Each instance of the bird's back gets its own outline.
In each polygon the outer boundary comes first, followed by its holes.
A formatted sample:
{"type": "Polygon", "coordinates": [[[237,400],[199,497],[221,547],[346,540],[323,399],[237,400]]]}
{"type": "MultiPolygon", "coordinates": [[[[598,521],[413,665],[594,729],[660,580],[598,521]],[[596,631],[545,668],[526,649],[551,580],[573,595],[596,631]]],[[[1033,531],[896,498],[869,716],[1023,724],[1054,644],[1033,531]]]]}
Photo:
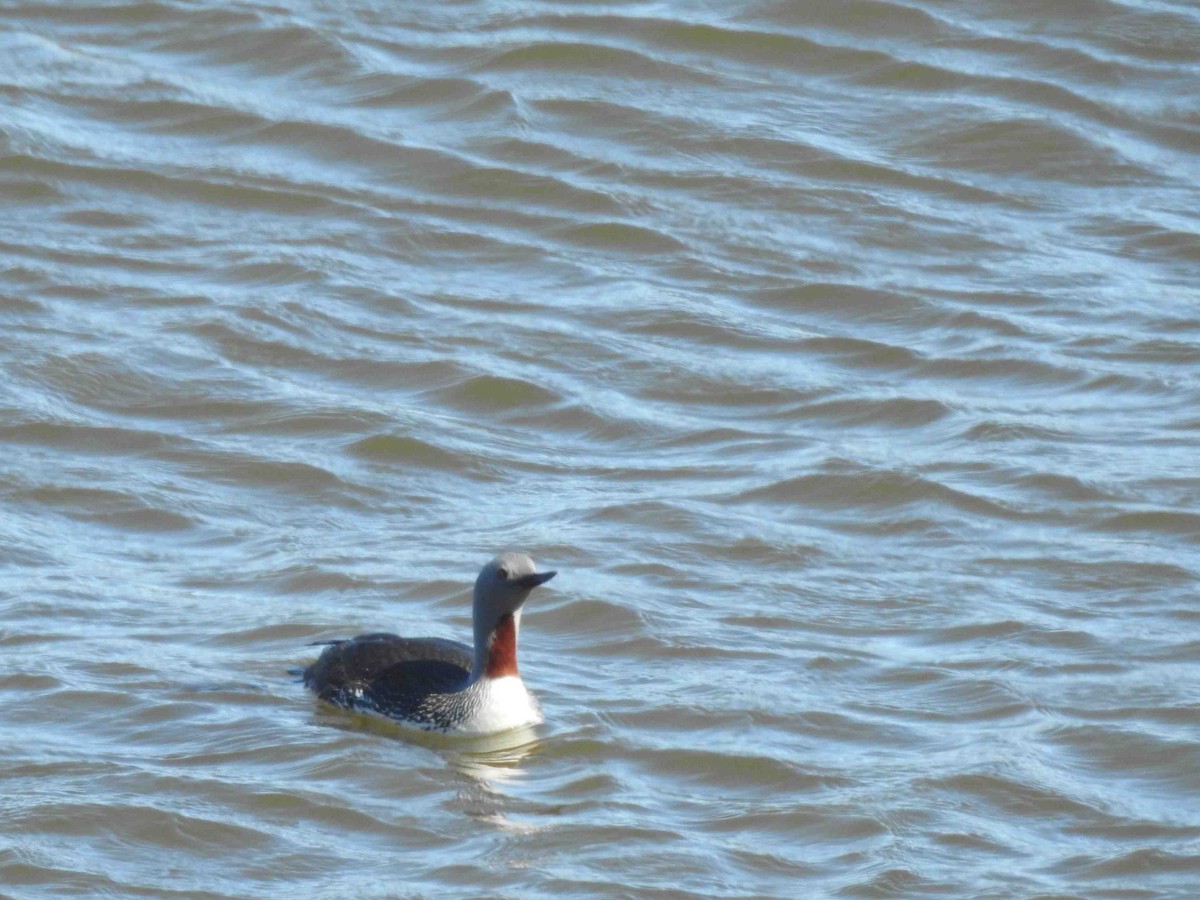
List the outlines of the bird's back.
{"type": "Polygon", "coordinates": [[[446,696],[462,691],[469,682],[473,659],[473,649],[458,642],[436,638],[407,639],[391,634],[369,634],[346,640],[330,642],[319,658],[304,671],[303,682],[322,699],[347,708],[375,712],[438,728],[446,707],[446,696]]]}

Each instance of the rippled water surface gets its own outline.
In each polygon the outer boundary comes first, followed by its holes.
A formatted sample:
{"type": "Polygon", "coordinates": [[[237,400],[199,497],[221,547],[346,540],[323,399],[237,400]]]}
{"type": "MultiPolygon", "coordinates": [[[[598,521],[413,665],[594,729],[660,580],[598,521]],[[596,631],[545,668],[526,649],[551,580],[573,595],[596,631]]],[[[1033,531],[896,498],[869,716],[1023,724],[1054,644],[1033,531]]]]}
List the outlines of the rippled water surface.
{"type": "Polygon", "coordinates": [[[1200,9],[1192,2],[504,2],[14,2],[0,14],[0,698],[0,890],[13,896],[294,897],[502,896],[1191,897],[1200,878],[1200,9]],[[423,738],[317,705],[288,672],[316,656],[311,642],[378,629],[463,638],[469,633],[469,586],[480,563],[510,546],[561,572],[528,606],[521,669],[548,714],[539,730],[486,742],[423,738]]]}

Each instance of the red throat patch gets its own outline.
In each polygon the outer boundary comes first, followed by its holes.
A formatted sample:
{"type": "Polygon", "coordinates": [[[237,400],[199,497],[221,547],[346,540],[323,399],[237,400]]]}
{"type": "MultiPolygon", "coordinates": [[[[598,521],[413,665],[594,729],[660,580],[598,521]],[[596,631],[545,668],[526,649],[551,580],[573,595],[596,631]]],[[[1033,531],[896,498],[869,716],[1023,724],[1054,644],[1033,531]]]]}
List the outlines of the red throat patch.
{"type": "Polygon", "coordinates": [[[498,623],[489,641],[485,677],[495,678],[518,675],[517,656],[517,626],[512,614],[504,614],[498,623]]]}

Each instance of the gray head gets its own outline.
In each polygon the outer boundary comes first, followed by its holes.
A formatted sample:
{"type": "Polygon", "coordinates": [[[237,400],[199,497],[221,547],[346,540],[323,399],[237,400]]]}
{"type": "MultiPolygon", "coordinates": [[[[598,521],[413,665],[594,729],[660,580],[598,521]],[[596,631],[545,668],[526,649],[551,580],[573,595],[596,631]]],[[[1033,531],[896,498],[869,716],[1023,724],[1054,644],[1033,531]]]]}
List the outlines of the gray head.
{"type": "Polygon", "coordinates": [[[554,577],[554,572],[539,572],[533,561],[523,553],[502,553],[481,569],[475,581],[475,664],[472,671],[472,680],[483,677],[496,678],[517,675],[517,632],[521,627],[521,608],[532,590],[554,577]]]}
{"type": "Polygon", "coordinates": [[[493,624],[506,614],[513,614],[518,612],[532,590],[555,576],[555,571],[539,573],[533,561],[527,554],[508,552],[497,556],[483,566],[475,583],[474,592],[474,612],[477,625],[482,617],[493,624]]]}

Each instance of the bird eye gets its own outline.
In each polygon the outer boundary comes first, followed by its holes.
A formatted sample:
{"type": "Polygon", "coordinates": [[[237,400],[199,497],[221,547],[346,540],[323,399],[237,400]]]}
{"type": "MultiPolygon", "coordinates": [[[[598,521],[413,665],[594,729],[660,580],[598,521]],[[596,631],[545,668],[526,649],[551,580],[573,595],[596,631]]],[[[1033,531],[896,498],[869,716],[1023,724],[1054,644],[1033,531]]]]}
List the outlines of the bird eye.
{"type": "Polygon", "coordinates": [[[498,575],[501,580],[507,580],[508,576],[508,572],[506,568],[500,567],[498,570],[498,575]]]}

